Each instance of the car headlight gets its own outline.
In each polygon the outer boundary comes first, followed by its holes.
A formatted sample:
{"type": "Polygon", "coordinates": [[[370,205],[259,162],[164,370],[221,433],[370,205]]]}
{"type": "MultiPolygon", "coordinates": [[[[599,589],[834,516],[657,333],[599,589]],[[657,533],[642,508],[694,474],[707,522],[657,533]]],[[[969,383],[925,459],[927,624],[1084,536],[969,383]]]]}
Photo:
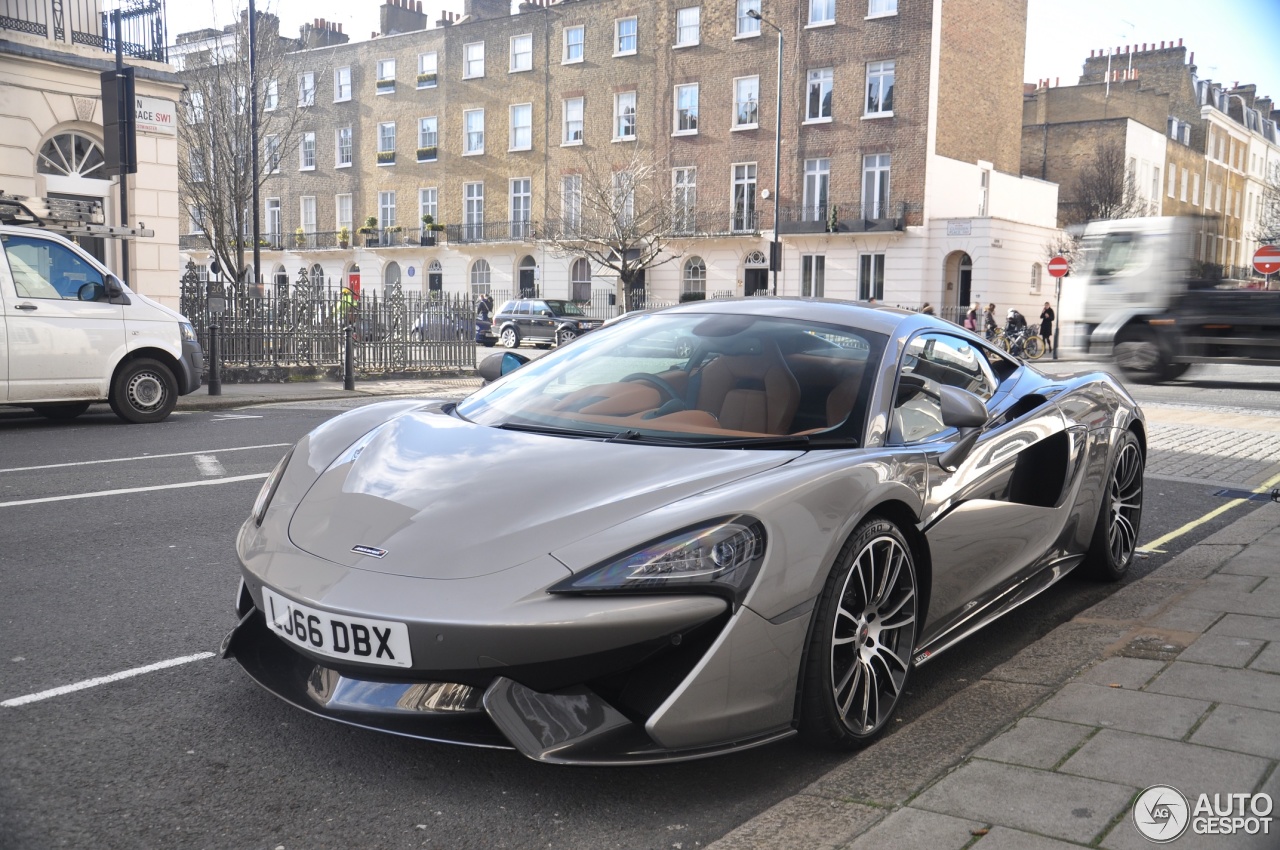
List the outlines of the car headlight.
{"type": "Polygon", "coordinates": [[[549,588],[552,593],[606,593],[629,592],[654,593],[677,592],[708,592],[725,596],[736,604],[745,596],[763,560],[766,548],[766,535],[761,521],[747,516],[736,516],[700,524],[658,539],[596,565],[549,588]]]}
{"type": "Polygon", "coordinates": [[[261,526],[266,511],[276,491],[291,458],[294,450],[290,449],[288,453],[280,460],[264,482],[255,500],[252,511],[252,515],[255,525],[261,526]]]}
{"type": "Polygon", "coordinates": [[[191,342],[197,342],[197,335],[192,325],[188,322],[180,322],[179,324],[181,337],[184,341],[191,342]]]}

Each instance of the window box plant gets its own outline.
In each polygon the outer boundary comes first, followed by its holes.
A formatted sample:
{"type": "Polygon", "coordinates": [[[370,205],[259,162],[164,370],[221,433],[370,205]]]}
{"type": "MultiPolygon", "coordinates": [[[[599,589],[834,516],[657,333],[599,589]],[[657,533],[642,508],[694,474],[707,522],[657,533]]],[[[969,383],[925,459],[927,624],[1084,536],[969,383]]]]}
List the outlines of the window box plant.
{"type": "Polygon", "coordinates": [[[376,247],[378,243],[377,229],[378,221],[377,216],[368,216],[365,220],[363,226],[359,228],[358,232],[365,236],[365,241],[366,247],[376,247]]]}
{"type": "Polygon", "coordinates": [[[429,146],[427,147],[421,147],[417,148],[417,161],[420,162],[433,161],[437,159],[437,146],[429,146]]]}
{"type": "Polygon", "coordinates": [[[302,226],[295,229],[295,243],[298,248],[304,247],[306,243],[306,234],[302,226]]]}
{"type": "Polygon", "coordinates": [[[379,151],[377,154],[377,162],[379,165],[384,164],[393,164],[395,161],[395,151],[379,151]]]}
{"type": "Polygon", "coordinates": [[[425,247],[436,246],[436,241],[434,219],[431,214],[424,214],[421,216],[422,226],[419,241],[420,245],[425,247]]]}
{"type": "Polygon", "coordinates": [[[435,87],[437,84],[437,74],[433,72],[431,73],[419,73],[416,79],[418,88],[426,88],[435,87]]]}
{"type": "Polygon", "coordinates": [[[376,90],[378,94],[394,92],[396,87],[396,82],[394,78],[390,79],[380,79],[376,81],[376,90]]]}
{"type": "Polygon", "coordinates": [[[350,242],[350,229],[345,226],[338,229],[337,237],[339,246],[342,249],[348,249],[350,242]]]}

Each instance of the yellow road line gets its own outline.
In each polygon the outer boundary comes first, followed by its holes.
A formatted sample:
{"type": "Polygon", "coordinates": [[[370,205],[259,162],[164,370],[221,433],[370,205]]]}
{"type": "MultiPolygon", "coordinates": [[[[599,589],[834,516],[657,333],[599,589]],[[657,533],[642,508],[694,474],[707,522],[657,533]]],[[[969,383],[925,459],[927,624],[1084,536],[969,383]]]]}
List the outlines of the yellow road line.
{"type": "MultiPolygon", "coordinates": [[[[1150,553],[1163,553],[1158,547],[1189,532],[1238,505],[1246,503],[1249,499],[1240,498],[1231,500],[1217,508],[1169,533],[1160,537],[1144,546],[1139,547],[1138,551],[1150,553]]],[[[1255,494],[1265,493],[1280,482],[1280,475],[1276,475],[1251,492],[1255,494]]]]}

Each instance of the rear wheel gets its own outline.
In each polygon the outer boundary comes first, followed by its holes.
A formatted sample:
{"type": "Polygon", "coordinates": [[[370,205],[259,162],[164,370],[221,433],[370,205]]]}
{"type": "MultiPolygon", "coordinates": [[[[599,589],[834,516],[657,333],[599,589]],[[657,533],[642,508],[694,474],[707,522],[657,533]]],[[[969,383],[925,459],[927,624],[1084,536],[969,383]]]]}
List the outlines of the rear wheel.
{"type": "Polygon", "coordinates": [[[123,363],[113,380],[109,401],[114,412],[125,421],[138,424],[159,422],[166,418],[175,407],[177,399],[177,385],[172,373],[164,364],[152,359],[144,358],[123,363]]]}
{"type": "Polygon", "coordinates": [[[499,339],[503,347],[511,349],[518,347],[520,343],[520,337],[519,333],[515,328],[507,327],[501,331],[499,339]]]}
{"type": "Polygon", "coordinates": [[[852,749],[867,745],[884,731],[902,695],[909,673],[917,630],[918,591],[911,550],[901,530],[891,521],[873,518],[860,525],[842,549],[818,603],[807,654],[800,711],[800,731],[809,741],[829,747],[852,749]]]}
{"type": "Polygon", "coordinates": [[[73,402],[69,403],[38,405],[34,408],[35,412],[48,419],[55,421],[69,421],[76,418],[88,410],[90,403],[86,402],[73,402]]]}
{"type": "Polygon", "coordinates": [[[1088,570],[1095,578],[1105,581],[1119,581],[1127,571],[1135,555],[1143,505],[1144,461],[1141,447],[1134,433],[1126,431],[1120,439],[1107,479],[1106,486],[1086,561],[1088,570]]]}
{"type": "Polygon", "coordinates": [[[1034,360],[1039,359],[1044,353],[1044,348],[1043,343],[1040,337],[1028,335],[1024,341],[1024,351],[1026,358],[1034,360]]]}
{"type": "Polygon", "coordinates": [[[1122,373],[1127,379],[1140,383],[1157,383],[1168,378],[1168,370],[1164,362],[1165,358],[1153,331],[1145,326],[1125,329],[1118,337],[1114,349],[1114,354],[1117,365],[1122,373]]]}

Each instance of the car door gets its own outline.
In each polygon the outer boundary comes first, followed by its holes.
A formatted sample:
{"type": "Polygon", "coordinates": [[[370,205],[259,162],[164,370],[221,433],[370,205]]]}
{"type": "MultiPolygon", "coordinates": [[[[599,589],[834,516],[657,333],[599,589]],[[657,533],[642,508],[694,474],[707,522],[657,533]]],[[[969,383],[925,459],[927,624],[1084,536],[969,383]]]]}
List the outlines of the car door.
{"type": "Polygon", "coordinates": [[[515,303],[514,320],[520,335],[520,339],[532,339],[534,332],[532,322],[530,302],[522,300],[515,303]]]}
{"type": "MultiPolygon", "coordinates": [[[[932,563],[932,584],[928,615],[920,642],[926,644],[1039,568],[1060,533],[1066,513],[1058,509],[1067,485],[1067,471],[1081,446],[1072,443],[1064,416],[1050,400],[1034,396],[1015,398],[1017,393],[1004,392],[990,363],[1012,364],[1001,355],[961,335],[929,330],[909,340],[900,364],[889,436],[890,443],[921,449],[928,460],[929,478],[922,526],[929,543],[932,563]],[[938,391],[942,385],[956,386],[981,396],[993,416],[970,453],[953,471],[941,468],[939,460],[961,435],[942,423],[938,391]]],[[[1010,375],[1003,389],[1016,380],[1010,375]]]]}
{"type": "Polygon", "coordinates": [[[100,270],[63,243],[39,235],[5,234],[1,239],[7,263],[7,279],[0,282],[5,289],[8,348],[8,402],[104,398],[110,363],[116,362],[126,342],[122,305],[107,301],[104,276],[100,270]]]}
{"type": "Polygon", "coordinates": [[[544,301],[529,301],[531,308],[531,338],[535,338],[540,341],[551,341],[555,338],[556,321],[550,306],[544,301]]]}

